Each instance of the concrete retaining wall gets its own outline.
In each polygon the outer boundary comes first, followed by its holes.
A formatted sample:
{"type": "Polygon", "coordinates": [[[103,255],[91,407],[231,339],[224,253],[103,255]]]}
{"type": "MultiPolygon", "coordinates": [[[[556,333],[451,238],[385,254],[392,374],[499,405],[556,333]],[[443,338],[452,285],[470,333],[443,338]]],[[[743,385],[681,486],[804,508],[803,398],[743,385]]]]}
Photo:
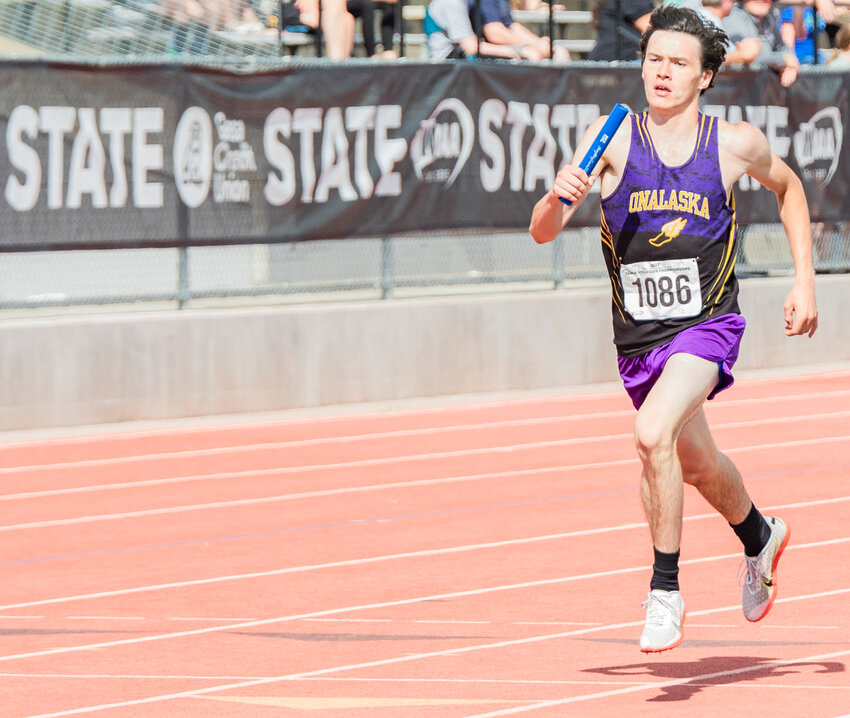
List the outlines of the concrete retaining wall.
{"type": "MultiPolygon", "coordinates": [[[[5,321],[0,324],[0,431],[276,410],[443,395],[574,386],[616,380],[615,354],[611,340],[610,296],[605,286],[549,292],[464,296],[372,302],[226,310],[88,316],[5,321]]],[[[821,327],[815,338],[785,338],[782,306],[791,284],[790,278],[751,279],[742,281],[741,307],[749,323],[738,366],[742,369],[791,367],[850,360],[850,276],[819,276],[818,293],[821,327]]]]}

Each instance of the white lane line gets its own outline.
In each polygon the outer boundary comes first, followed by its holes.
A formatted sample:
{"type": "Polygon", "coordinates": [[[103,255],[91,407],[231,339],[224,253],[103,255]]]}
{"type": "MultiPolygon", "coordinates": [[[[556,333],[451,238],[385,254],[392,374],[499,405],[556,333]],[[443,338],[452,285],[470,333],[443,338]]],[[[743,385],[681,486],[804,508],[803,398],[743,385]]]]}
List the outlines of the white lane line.
{"type": "MultiPolygon", "coordinates": [[[[442,679],[438,678],[430,679],[401,678],[397,679],[350,679],[334,677],[326,678],[304,679],[306,681],[332,681],[345,682],[349,681],[376,682],[396,682],[400,683],[415,682],[437,683],[496,684],[543,685],[589,685],[593,686],[624,685],[644,685],[649,687],[646,681],[625,681],[621,680],[589,681],[529,681],[489,679],[442,679]]],[[[835,686],[773,683],[762,685],[751,683],[702,683],[689,681],[687,685],[697,687],[763,689],[781,688],[795,690],[814,690],[850,692],[850,686],[835,686]]]]}
{"type": "Polygon", "coordinates": [[[42,679],[49,678],[72,679],[112,679],[125,680],[129,679],[174,680],[221,681],[230,681],[255,680],[258,676],[215,676],[181,675],[145,674],[84,674],[62,673],[24,673],[0,672],[0,678],[23,678],[42,679]]]}
{"type": "Polygon", "coordinates": [[[537,625],[542,626],[567,626],[571,625],[580,626],[592,626],[603,625],[598,622],[586,622],[564,621],[565,622],[557,621],[518,621],[513,623],[516,625],[528,625],[533,626],[537,625]]]}
{"type": "MultiPolygon", "coordinates": [[[[546,393],[542,395],[464,402],[444,401],[434,406],[391,407],[391,413],[381,409],[335,413],[317,416],[286,417],[262,421],[252,415],[244,421],[195,425],[170,425],[165,428],[150,428],[102,433],[88,431],[81,434],[0,442],[0,451],[32,446],[54,446],[84,444],[94,441],[121,441],[168,436],[226,433],[244,430],[247,426],[253,430],[279,427],[330,424],[387,418],[393,419],[492,410],[502,407],[535,407],[541,405],[569,405],[606,400],[628,402],[619,384],[613,383],[616,387],[609,390],[565,393],[546,393]]],[[[850,390],[827,390],[735,399],[722,396],[709,408],[718,407],[773,403],[846,396],[850,390]]],[[[823,380],[850,378],[850,373],[840,370],[800,375],[781,375],[786,380],[818,382],[823,380]]],[[[755,387],[775,384],[778,378],[760,379],[747,378],[740,381],[741,387],[755,387]]]]}
{"type": "Polygon", "coordinates": [[[260,578],[327,569],[364,565],[389,561],[459,553],[546,541],[634,529],[646,529],[646,523],[633,523],[620,526],[509,540],[400,553],[317,564],[304,565],[251,573],[235,574],[161,584],[157,584],[114,590],[2,605],[0,610],[46,605],[84,600],[104,598],[154,591],[260,578]]]}
{"type": "Polygon", "coordinates": [[[133,616],[67,616],[67,620],[83,620],[106,621],[142,621],[146,620],[145,617],[133,616]]]}
{"type": "MultiPolygon", "coordinates": [[[[132,700],[84,707],[36,716],[32,718],[56,718],[60,716],[75,715],[125,707],[144,705],[217,692],[328,675],[347,671],[391,665],[430,658],[460,655],[479,651],[517,646],[611,630],[643,626],[643,620],[628,622],[497,642],[409,655],[333,667],[275,677],[271,677],[132,700]]],[[[702,681],[801,663],[850,656],[850,649],[837,652],[797,658],[793,660],[771,662],[734,670],[711,673],[666,682],[641,684],[627,688],[555,701],[537,702],[530,706],[521,707],[518,712],[575,702],[653,688],[661,688],[698,681],[702,681]]],[[[850,588],[775,600],[776,603],[798,600],[809,600],[850,593],[850,588]]],[[[690,612],[691,616],[706,615],[740,610],[740,605],[735,605],[690,612]]],[[[481,714],[480,718],[508,714],[501,712],[481,714]]]]}
{"type": "MultiPolygon", "coordinates": [[[[647,523],[640,522],[591,529],[483,543],[382,555],[317,564],[313,564],[256,572],[220,576],[136,587],[32,601],[0,605],[0,611],[84,600],[119,596],[146,592],[275,576],[296,573],[353,566],[358,566],[394,560],[453,554],[547,541],[557,540],[639,529],[646,529],[647,523]]],[[[850,501],[850,497],[800,502],[791,505],[765,506],[766,511],[782,510],[788,508],[804,508],[850,501]]],[[[793,549],[826,546],[850,542],[850,538],[839,538],[805,545],[791,544],[788,548],[793,549]]],[[[685,522],[718,518],[715,512],[684,517],[685,522]]],[[[715,559],[690,559],[684,563],[715,559]]],[[[737,557],[741,554],[730,554],[726,557],[737,557]]],[[[642,567],[632,570],[646,570],[642,567]]]]}
{"type": "Polygon", "coordinates": [[[768,629],[791,630],[835,630],[839,629],[839,626],[835,626],[791,625],[787,625],[767,624],[762,627],[768,629]]]}
{"type": "MultiPolygon", "coordinates": [[[[806,625],[790,625],[762,624],[759,628],[766,629],[795,630],[838,630],[840,626],[826,626],[822,625],[818,626],[806,625]]],[[[688,628],[737,628],[738,626],[734,624],[698,624],[688,621],[688,628]]]]}
{"type": "Polygon", "coordinates": [[[230,617],[168,617],[167,620],[174,621],[187,621],[210,622],[234,622],[238,623],[245,622],[250,622],[258,619],[255,618],[250,618],[242,617],[238,618],[230,617]]]}
{"type": "Polygon", "coordinates": [[[717,628],[732,629],[739,627],[735,624],[730,624],[698,623],[694,623],[688,620],[687,625],[689,629],[694,628],[717,628]]]}
{"type": "MultiPolygon", "coordinates": [[[[409,436],[473,432],[485,429],[579,422],[586,422],[596,418],[600,419],[633,416],[634,409],[624,409],[583,414],[565,415],[479,422],[474,424],[464,423],[433,427],[425,427],[331,437],[325,437],[241,445],[220,446],[202,449],[192,449],[126,456],[7,467],[0,467],[0,476],[7,474],[19,475],[25,473],[58,470],[68,468],[89,468],[97,466],[116,466],[129,463],[141,463],[171,458],[190,458],[247,453],[260,450],[291,448],[365,441],[378,441],[409,436]]],[[[806,415],[796,414],[739,422],[733,422],[714,425],[716,429],[765,424],[793,423],[797,421],[835,418],[850,415],[850,411],[815,413],[806,415]]],[[[850,389],[839,392],[824,392],[814,395],[781,396],[776,399],[784,403],[793,398],[807,400],[814,398],[835,398],[850,393],[850,389]]],[[[752,404],[750,400],[735,400],[726,402],[723,406],[733,406],[737,404],[752,404]]]]}
{"type": "Polygon", "coordinates": [[[492,624],[492,621],[482,620],[455,620],[417,619],[412,621],[413,623],[422,624],[476,624],[487,625],[492,624]]]}
{"type": "MultiPolygon", "coordinates": [[[[289,501],[295,498],[301,498],[306,494],[285,494],[208,503],[166,507],[129,512],[83,516],[0,526],[0,532],[118,520],[147,516],[163,515],[193,511],[218,509],[272,502],[289,501]]],[[[405,463],[425,458],[446,458],[463,455],[486,454],[530,448],[537,448],[581,442],[577,440],[562,440],[487,449],[462,450],[435,454],[417,455],[393,459],[388,463],[405,463]]],[[[724,449],[724,454],[733,454],[750,451],[784,449],[796,447],[850,442],[850,435],[835,436],[755,445],[724,449]]],[[[310,469],[382,463],[388,460],[381,459],[345,463],[320,467],[312,466],[310,469]]],[[[625,459],[611,462],[601,462],[592,466],[608,466],[620,464],[636,463],[638,459],[625,459]]],[[[297,473],[299,469],[278,469],[267,473],[297,473]]],[[[364,486],[332,492],[364,490],[364,486]]],[[[455,477],[444,481],[470,480],[470,476],[463,479],[455,477]]],[[[404,482],[396,486],[413,486],[415,482],[404,482]]],[[[567,467],[573,471],[580,467],[567,467]]],[[[381,488],[388,488],[393,485],[385,485],[381,488]]]]}
{"type": "MultiPolygon", "coordinates": [[[[647,681],[635,680],[563,680],[447,678],[404,677],[394,678],[370,677],[366,678],[331,676],[310,678],[290,679],[292,683],[324,682],[349,683],[436,684],[479,685],[557,686],[601,686],[620,685],[624,686],[647,685],[647,681]]],[[[136,674],[72,674],[50,673],[0,673],[0,678],[49,679],[47,678],[90,680],[136,680],[140,679],[162,681],[176,680],[219,681],[241,681],[262,680],[268,677],[258,676],[210,676],[188,675],[136,674]]],[[[846,686],[769,683],[764,685],[755,684],[697,683],[689,682],[688,685],[703,687],[763,689],[782,688],[794,690],[813,690],[850,692],[850,685],[846,686]]]]}
{"type": "MultiPolygon", "coordinates": [[[[494,451],[508,451],[555,445],[563,446],[593,442],[618,441],[633,438],[630,432],[531,443],[429,453],[410,456],[383,457],[339,463],[258,469],[239,472],[225,472],[160,478],[156,479],[41,490],[0,495],[0,501],[8,501],[130,488],[141,488],[159,485],[274,475],[305,471],[312,471],[368,465],[376,465],[398,461],[425,460],[494,451]]],[[[7,473],[15,475],[30,471],[50,470],[69,467],[81,467],[97,464],[110,465],[125,462],[135,463],[167,457],[178,457],[191,458],[197,455],[227,451],[228,447],[223,448],[151,455],[140,457],[127,457],[60,464],[49,464],[24,467],[0,468],[0,475],[7,473]]],[[[711,428],[718,430],[823,419],[850,416],[850,410],[819,414],[786,416],[716,424],[711,428]]],[[[452,431],[476,430],[500,426],[512,426],[520,423],[562,421],[562,417],[543,420],[531,420],[496,422],[452,428],[452,431]]],[[[388,432],[378,438],[384,438],[400,434],[416,434],[429,432],[417,430],[406,430],[399,432],[388,432]]],[[[265,448],[282,448],[292,442],[283,442],[279,444],[266,444],[244,449],[265,448]]]]}
{"type": "MultiPolygon", "coordinates": [[[[345,487],[302,492],[285,495],[279,500],[290,500],[319,497],[386,489],[407,487],[512,476],[531,475],[536,473],[579,470],[637,463],[636,457],[622,460],[567,465],[481,474],[389,483],[383,484],[345,487]]],[[[0,501],[7,501],[128,488],[147,487],[183,483],[232,479],[256,478],[294,472],[294,470],[275,468],[185,476],[129,482],[30,492],[0,496],[0,501]]],[[[324,470],[328,465],[321,465],[320,469],[324,470]]],[[[429,457],[438,455],[423,455],[429,457]]],[[[307,467],[311,472],[313,467],[307,467]]]]}
{"type": "MultiPolygon", "coordinates": [[[[409,619],[405,620],[393,619],[358,618],[310,618],[303,622],[355,624],[359,623],[378,624],[392,624],[399,625],[408,623],[461,625],[468,624],[491,625],[495,623],[503,625],[532,626],[597,626],[602,624],[598,622],[558,621],[516,621],[506,622],[486,620],[430,619],[409,619]]],[[[255,617],[164,617],[114,616],[66,616],[64,620],[125,621],[163,620],[179,622],[211,622],[224,623],[228,622],[239,623],[260,620],[255,617]]],[[[793,630],[838,630],[841,626],[807,625],[787,625],[769,624],[762,627],[766,629],[793,630]]],[[[737,624],[698,624],[688,621],[688,628],[737,628],[737,624]]],[[[47,616],[17,616],[0,614],[0,619],[33,620],[45,620],[47,616]]]]}
{"type": "MultiPolygon", "coordinates": [[[[289,449],[308,446],[357,442],[362,441],[385,441],[393,438],[444,433],[465,433],[490,429],[564,423],[575,421],[588,422],[589,416],[562,417],[556,416],[508,420],[415,429],[404,429],[385,432],[338,437],[316,438],[246,445],[228,446],[96,459],[83,459],[76,461],[0,468],[0,476],[7,474],[17,475],[43,471],[52,471],[70,468],[90,468],[98,466],[116,466],[124,464],[138,464],[166,459],[190,459],[202,457],[248,453],[261,450],[289,449]]],[[[634,411],[623,410],[614,412],[602,412],[593,416],[601,419],[634,414],[634,411]]],[[[844,411],[833,414],[824,414],[823,418],[846,415],[850,412],[844,411]]],[[[791,422],[801,419],[797,416],[777,420],[791,422]]]]}
{"type": "MultiPolygon", "coordinates": [[[[599,572],[495,586],[370,604],[329,609],[227,625],[222,625],[177,632],[151,635],[92,644],[60,647],[19,654],[0,655],[0,662],[28,658],[47,656],[154,641],[256,627],[367,610],[408,605],[421,602],[475,596],[529,588],[556,585],[645,571],[646,567],[642,565],[599,572]]],[[[736,553],[681,561],[680,565],[703,563],[736,558],[740,558],[741,553],[736,553]]],[[[850,542],[849,538],[791,546],[785,550],[815,548],[830,544],[850,542]]],[[[841,589],[837,593],[850,592],[850,589],[841,589]]],[[[830,595],[836,592],[826,592],[817,596],[830,595]]],[[[596,631],[597,627],[580,630],[596,631]]],[[[701,613],[689,612],[692,617],[701,613]]],[[[62,598],[53,602],[62,602],[62,598]]]]}
{"type": "MultiPolygon", "coordinates": [[[[306,416],[267,421],[252,421],[255,415],[251,415],[245,420],[240,422],[191,426],[181,426],[100,433],[93,432],[76,435],[29,439],[0,443],[0,452],[10,449],[47,446],[86,444],[94,440],[114,442],[148,438],[160,438],[165,436],[227,433],[246,430],[246,426],[252,430],[266,430],[279,427],[330,424],[342,422],[351,423],[374,419],[392,419],[493,410],[503,407],[534,407],[541,404],[554,405],[596,402],[603,400],[613,400],[627,406],[628,400],[621,389],[594,393],[550,394],[537,397],[510,398],[468,403],[442,403],[436,406],[393,409],[391,414],[380,410],[348,413],[344,411],[323,416],[306,416]]],[[[756,399],[759,403],[771,401],[806,400],[810,397],[820,397],[839,396],[844,393],[850,394],[850,389],[815,393],[790,394],[779,397],[774,396],[756,399]]],[[[751,404],[756,400],[722,398],[717,404],[731,405],[737,402],[751,404]]]]}
{"type": "Polygon", "coordinates": [[[645,690],[660,689],[682,685],[691,685],[709,681],[708,685],[719,679],[794,665],[807,662],[823,661],[850,655],[850,650],[836,652],[785,660],[776,660],[756,665],[704,674],[688,678],[677,679],[661,682],[647,682],[642,685],[548,701],[536,701],[529,705],[490,712],[476,715],[468,718],[495,718],[499,716],[513,715],[551,707],[560,706],[637,692],[645,690]]]}
{"type": "MultiPolygon", "coordinates": [[[[292,683],[307,682],[368,683],[431,683],[462,684],[533,685],[551,686],[574,685],[608,686],[613,685],[648,685],[646,680],[541,680],[499,679],[402,677],[396,678],[321,676],[316,678],[294,679],[292,683]]],[[[792,684],[773,683],[760,685],[753,683],[740,684],[724,683],[695,683],[689,682],[688,685],[704,687],[729,688],[759,688],[763,689],[784,688],[793,690],[812,689],[831,691],[850,692],[850,686],[792,684]]]]}
{"type": "Polygon", "coordinates": [[[309,619],[305,619],[306,622],[330,622],[353,623],[394,623],[393,619],[385,619],[341,618],[311,618],[309,619]]]}

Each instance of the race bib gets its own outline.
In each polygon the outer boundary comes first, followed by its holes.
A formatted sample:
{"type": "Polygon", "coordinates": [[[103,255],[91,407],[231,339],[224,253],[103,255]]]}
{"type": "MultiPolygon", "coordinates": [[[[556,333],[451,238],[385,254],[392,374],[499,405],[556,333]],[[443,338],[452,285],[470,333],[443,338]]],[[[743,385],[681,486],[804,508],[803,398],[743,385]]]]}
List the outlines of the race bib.
{"type": "Polygon", "coordinates": [[[683,317],[691,317],[699,315],[702,305],[698,266],[695,258],[638,262],[620,266],[620,274],[626,311],[637,321],[660,320],[683,317]]]}

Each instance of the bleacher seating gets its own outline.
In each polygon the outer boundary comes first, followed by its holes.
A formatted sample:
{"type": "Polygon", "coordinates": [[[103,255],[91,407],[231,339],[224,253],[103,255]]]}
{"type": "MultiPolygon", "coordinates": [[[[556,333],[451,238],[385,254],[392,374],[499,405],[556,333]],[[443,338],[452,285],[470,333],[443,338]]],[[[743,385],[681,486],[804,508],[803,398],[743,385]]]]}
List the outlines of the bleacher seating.
{"type": "MultiPolygon", "coordinates": [[[[593,47],[595,43],[591,12],[584,9],[564,9],[553,12],[554,33],[555,43],[569,50],[573,59],[583,59],[593,47]]],[[[548,9],[541,10],[519,10],[512,12],[515,20],[524,24],[539,35],[548,35],[549,13],[548,9]]],[[[577,6],[580,4],[574,0],[572,4],[577,6]]]]}

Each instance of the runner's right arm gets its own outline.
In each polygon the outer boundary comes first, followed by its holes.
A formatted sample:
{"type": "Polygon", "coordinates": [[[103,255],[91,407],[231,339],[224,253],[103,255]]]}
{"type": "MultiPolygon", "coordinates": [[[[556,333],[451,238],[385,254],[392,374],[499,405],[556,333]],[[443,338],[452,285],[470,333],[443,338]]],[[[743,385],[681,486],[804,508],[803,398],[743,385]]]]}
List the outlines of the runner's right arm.
{"type": "Polygon", "coordinates": [[[602,116],[594,121],[587,129],[577,147],[572,162],[565,164],[557,174],[552,187],[536,204],[533,210],[529,230],[535,241],[540,244],[554,240],[584,200],[598,176],[605,168],[607,161],[604,155],[589,177],[578,165],[581,157],[585,155],[608,116],[602,116]],[[571,201],[571,205],[563,204],[562,198],[571,201]]]}

